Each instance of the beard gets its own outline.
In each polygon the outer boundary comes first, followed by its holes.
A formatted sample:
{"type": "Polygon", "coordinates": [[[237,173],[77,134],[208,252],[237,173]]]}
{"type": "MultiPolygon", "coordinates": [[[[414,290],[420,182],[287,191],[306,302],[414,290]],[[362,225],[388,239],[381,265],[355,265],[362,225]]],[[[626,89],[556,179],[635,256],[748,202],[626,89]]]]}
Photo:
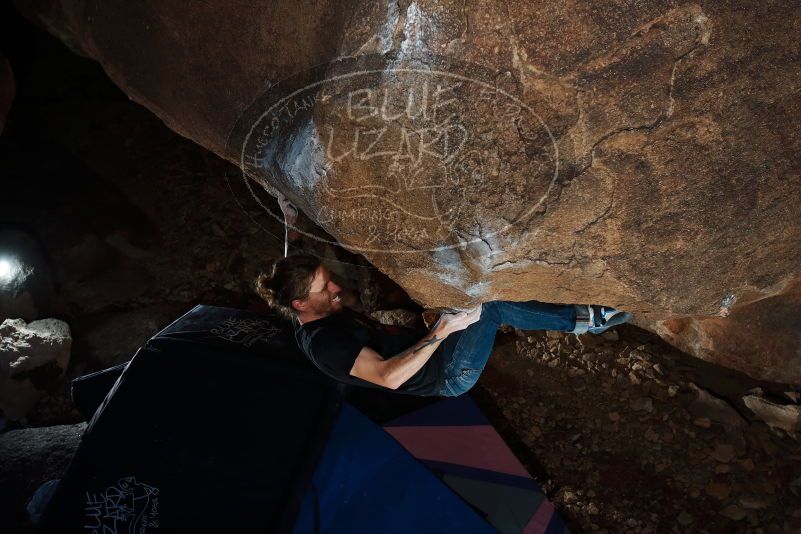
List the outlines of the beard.
{"type": "Polygon", "coordinates": [[[330,309],[331,313],[334,313],[339,312],[343,310],[344,306],[339,295],[333,298],[335,299],[330,300],[330,309]]]}
{"type": "Polygon", "coordinates": [[[336,296],[316,303],[314,308],[314,312],[319,315],[329,315],[335,313],[341,312],[344,307],[341,299],[336,296]]]}

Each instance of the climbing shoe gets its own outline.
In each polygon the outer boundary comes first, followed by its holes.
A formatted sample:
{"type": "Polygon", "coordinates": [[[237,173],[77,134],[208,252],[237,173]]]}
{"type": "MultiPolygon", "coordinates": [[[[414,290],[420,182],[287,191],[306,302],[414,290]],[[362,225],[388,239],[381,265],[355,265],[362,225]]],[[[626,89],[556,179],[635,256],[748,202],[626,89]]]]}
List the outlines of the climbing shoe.
{"type": "Polygon", "coordinates": [[[576,325],[572,333],[581,334],[588,332],[595,334],[599,334],[614,326],[629,322],[633,317],[633,314],[605,306],[593,305],[576,305],[576,325]]]}

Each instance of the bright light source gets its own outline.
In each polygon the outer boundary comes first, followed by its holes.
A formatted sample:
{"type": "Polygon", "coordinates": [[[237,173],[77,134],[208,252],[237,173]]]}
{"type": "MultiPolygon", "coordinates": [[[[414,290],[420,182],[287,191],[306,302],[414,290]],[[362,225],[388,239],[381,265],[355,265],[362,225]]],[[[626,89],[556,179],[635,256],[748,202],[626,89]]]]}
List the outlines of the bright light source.
{"type": "Polygon", "coordinates": [[[6,259],[0,259],[0,281],[7,281],[12,279],[16,274],[17,269],[15,265],[10,261],[6,259]]]}

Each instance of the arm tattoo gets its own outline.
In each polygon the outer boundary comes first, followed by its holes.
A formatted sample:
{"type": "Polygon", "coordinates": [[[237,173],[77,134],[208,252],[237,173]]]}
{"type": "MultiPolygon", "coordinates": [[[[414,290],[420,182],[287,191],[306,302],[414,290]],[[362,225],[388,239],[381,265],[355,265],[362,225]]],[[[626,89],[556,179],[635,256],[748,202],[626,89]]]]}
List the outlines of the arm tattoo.
{"type": "Polygon", "coordinates": [[[424,348],[439,341],[440,341],[440,338],[439,340],[435,334],[431,339],[427,340],[425,340],[423,344],[414,350],[413,353],[417,353],[418,352],[424,348]]]}

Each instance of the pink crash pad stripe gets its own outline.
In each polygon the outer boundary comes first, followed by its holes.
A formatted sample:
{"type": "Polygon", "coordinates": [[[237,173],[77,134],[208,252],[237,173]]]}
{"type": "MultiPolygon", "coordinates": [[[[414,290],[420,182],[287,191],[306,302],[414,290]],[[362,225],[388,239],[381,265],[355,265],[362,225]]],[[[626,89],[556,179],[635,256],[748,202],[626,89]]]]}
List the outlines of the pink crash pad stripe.
{"type": "Polygon", "coordinates": [[[543,534],[547,529],[554,514],[554,507],[552,503],[546,499],[541,504],[524,529],[522,534],[543,534]]]}
{"type": "Polygon", "coordinates": [[[473,467],[529,478],[530,476],[491,425],[472,426],[425,426],[391,427],[384,429],[414,456],[421,460],[431,460],[473,467]]]}

